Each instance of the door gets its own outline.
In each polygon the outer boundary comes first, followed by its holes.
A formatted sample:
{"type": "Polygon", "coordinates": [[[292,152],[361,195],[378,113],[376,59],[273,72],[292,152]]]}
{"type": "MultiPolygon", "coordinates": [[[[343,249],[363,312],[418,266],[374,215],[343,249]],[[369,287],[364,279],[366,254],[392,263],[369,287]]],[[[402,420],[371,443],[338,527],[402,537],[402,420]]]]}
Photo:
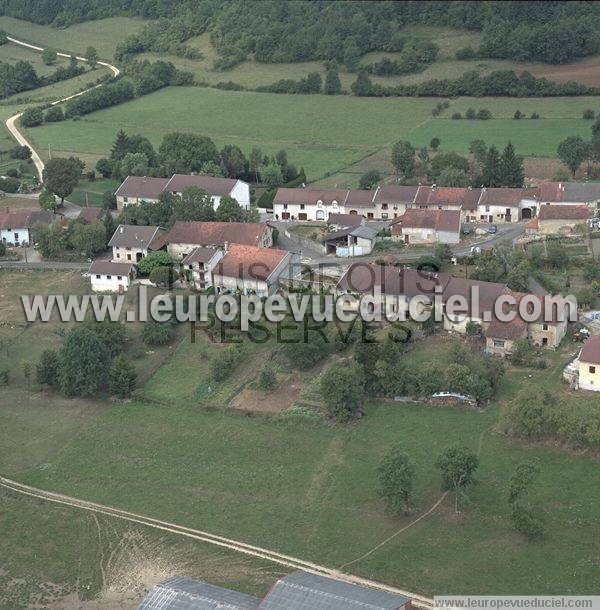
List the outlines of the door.
{"type": "Polygon", "coordinates": [[[302,221],[308,220],[307,219],[307,214],[305,213],[299,213],[298,215],[298,219],[302,221]]]}

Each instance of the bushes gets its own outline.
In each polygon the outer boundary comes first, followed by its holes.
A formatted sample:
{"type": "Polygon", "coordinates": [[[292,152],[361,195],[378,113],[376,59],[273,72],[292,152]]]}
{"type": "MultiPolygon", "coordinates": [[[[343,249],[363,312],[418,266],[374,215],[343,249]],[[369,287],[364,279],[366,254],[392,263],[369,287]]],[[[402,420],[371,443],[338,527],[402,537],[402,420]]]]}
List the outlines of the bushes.
{"type": "Polygon", "coordinates": [[[141,337],[144,343],[150,346],[158,346],[163,345],[171,341],[175,335],[175,326],[170,322],[159,322],[152,319],[147,321],[143,325],[141,337]]]}
{"type": "Polygon", "coordinates": [[[131,80],[127,79],[121,79],[111,83],[107,83],[100,87],[93,89],[82,95],[67,101],[64,114],[66,118],[70,118],[90,113],[100,109],[116,105],[124,102],[133,99],[135,95],[134,86],[131,80]]]}
{"type": "Polygon", "coordinates": [[[350,366],[346,363],[335,363],[322,377],[320,383],[320,391],[322,398],[326,405],[330,416],[341,422],[347,421],[358,411],[363,393],[364,382],[360,368],[356,365],[350,366]]]}
{"type": "Polygon", "coordinates": [[[178,278],[178,273],[172,267],[166,266],[156,266],[150,271],[149,278],[152,283],[158,286],[167,287],[173,284],[178,278]]]}
{"type": "Polygon", "coordinates": [[[17,178],[9,177],[4,178],[0,176],[0,191],[3,191],[7,193],[17,193],[20,187],[20,182],[17,178]]]}
{"type": "Polygon", "coordinates": [[[51,106],[46,112],[44,119],[45,122],[58,122],[64,120],[64,114],[63,110],[60,106],[56,105],[57,106],[51,106]]]}
{"type": "Polygon", "coordinates": [[[243,352],[240,344],[234,346],[230,346],[221,350],[215,358],[210,363],[210,377],[216,382],[222,381],[229,377],[241,359],[243,352]]]}
{"type": "Polygon", "coordinates": [[[20,120],[23,126],[28,128],[37,126],[42,123],[44,118],[43,111],[41,107],[33,107],[25,110],[20,120]]]}

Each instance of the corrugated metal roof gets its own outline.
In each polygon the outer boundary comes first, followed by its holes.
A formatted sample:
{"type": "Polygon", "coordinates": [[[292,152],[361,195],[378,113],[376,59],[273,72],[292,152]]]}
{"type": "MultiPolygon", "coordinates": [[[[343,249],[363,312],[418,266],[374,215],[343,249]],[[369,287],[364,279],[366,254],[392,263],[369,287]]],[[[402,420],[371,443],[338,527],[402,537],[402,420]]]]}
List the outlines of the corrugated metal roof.
{"type": "Polygon", "coordinates": [[[404,607],[410,600],[404,597],[381,591],[339,581],[301,571],[297,571],[279,580],[258,607],[262,610],[396,610],[404,607]]]}
{"type": "Polygon", "coordinates": [[[258,607],[260,599],[234,591],[216,586],[200,581],[196,581],[182,577],[174,577],[156,586],[141,603],[137,610],[254,610],[258,607]]]}

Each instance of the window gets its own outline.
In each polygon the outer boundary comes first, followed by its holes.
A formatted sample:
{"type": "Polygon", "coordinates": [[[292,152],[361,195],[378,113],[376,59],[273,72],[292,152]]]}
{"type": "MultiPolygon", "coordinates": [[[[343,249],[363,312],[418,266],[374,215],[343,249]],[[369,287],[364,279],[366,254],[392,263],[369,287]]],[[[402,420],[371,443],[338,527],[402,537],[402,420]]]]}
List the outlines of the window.
{"type": "Polygon", "coordinates": [[[497,348],[502,348],[505,346],[505,342],[503,340],[493,339],[493,346],[497,348]]]}
{"type": "Polygon", "coordinates": [[[303,210],[305,209],[305,204],[300,204],[300,209],[303,210]]]}
{"type": "Polygon", "coordinates": [[[117,278],[117,280],[120,280],[118,281],[122,280],[122,276],[118,275],[117,278]]]}
{"type": "Polygon", "coordinates": [[[382,213],[382,219],[386,219],[388,218],[388,214],[386,213],[382,213]]]}
{"type": "Polygon", "coordinates": [[[386,210],[388,209],[388,205],[389,204],[386,203],[382,204],[381,208],[382,210],[386,210]]]}
{"type": "Polygon", "coordinates": [[[101,275],[97,274],[96,277],[96,279],[101,279],[101,275]]]}
{"type": "Polygon", "coordinates": [[[548,330],[548,324],[543,324],[543,330],[546,330],[544,331],[548,330]]]}
{"type": "Polygon", "coordinates": [[[283,209],[287,210],[288,208],[288,204],[284,203],[283,205],[283,209]]]}
{"type": "Polygon", "coordinates": [[[124,202],[128,202],[128,198],[126,197],[124,197],[123,200],[124,202]]]}
{"type": "Polygon", "coordinates": [[[130,262],[132,260],[131,255],[132,254],[127,254],[127,258],[130,262]]]}
{"type": "Polygon", "coordinates": [[[120,254],[118,251],[116,254],[116,258],[120,258],[120,254]]]}
{"type": "Polygon", "coordinates": [[[597,373],[596,372],[596,367],[594,366],[589,366],[589,372],[593,374],[597,373]]]}
{"type": "Polygon", "coordinates": [[[112,278],[112,276],[111,275],[107,275],[106,278],[107,280],[111,280],[112,278]]]}

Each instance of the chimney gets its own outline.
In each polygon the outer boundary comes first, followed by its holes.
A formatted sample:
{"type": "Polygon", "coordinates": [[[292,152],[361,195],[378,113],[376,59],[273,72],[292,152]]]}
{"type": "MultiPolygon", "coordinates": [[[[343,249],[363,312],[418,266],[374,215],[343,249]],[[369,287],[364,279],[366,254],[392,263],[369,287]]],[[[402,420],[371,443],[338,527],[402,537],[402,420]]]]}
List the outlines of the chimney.
{"type": "Polygon", "coordinates": [[[224,244],[224,249],[226,253],[229,249],[229,245],[228,241],[225,241],[224,244]]]}

